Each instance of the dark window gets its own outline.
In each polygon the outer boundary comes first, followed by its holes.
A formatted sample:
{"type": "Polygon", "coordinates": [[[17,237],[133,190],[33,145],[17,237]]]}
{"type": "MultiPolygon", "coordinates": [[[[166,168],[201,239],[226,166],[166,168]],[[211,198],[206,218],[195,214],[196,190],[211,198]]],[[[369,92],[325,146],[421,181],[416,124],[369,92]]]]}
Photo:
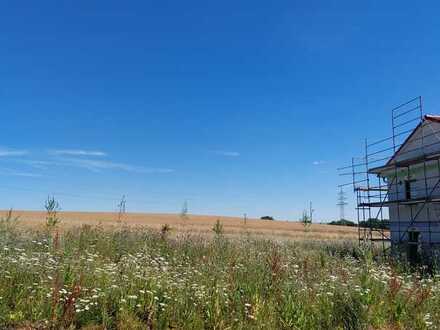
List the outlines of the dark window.
{"type": "Polygon", "coordinates": [[[408,236],[408,241],[412,243],[417,243],[419,238],[419,235],[420,233],[416,231],[410,231],[408,232],[409,238],[408,236]]]}
{"type": "Polygon", "coordinates": [[[417,265],[415,264],[419,263],[420,257],[418,249],[419,238],[420,234],[418,231],[409,231],[408,234],[408,261],[413,265],[417,265]]]}
{"type": "Polygon", "coordinates": [[[411,181],[407,180],[405,180],[405,198],[408,200],[410,200],[412,196],[411,195],[411,181]]]}

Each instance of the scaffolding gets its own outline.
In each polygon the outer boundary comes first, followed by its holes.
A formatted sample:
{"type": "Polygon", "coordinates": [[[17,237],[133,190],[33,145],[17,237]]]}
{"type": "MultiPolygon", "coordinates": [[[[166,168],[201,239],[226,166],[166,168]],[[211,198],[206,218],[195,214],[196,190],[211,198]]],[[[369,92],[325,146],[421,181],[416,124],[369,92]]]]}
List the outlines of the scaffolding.
{"type": "Polygon", "coordinates": [[[440,244],[440,208],[436,208],[440,203],[440,130],[432,130],[429,119],[440,122],[440,117],[425,116],[423,112],[422,97],[417,97],[391,110],[392,135],[387,138],[372,142],[364,141],[364,156],[352,159],[350,165],[338,169],[341,176],[348,176],[352,180],[339,186],[341,188],[352,186],[356,200],[356,212],[358,227],[358,237],[360,243],[381,244],[384,251],[392,247],[414,246],[413,250],[420,249],[422,236],[424,249],[440,244]],[[416,147],[408,149],[406,144],[410,139],[416,147]],[[413,229],[417,224],[417,232],[413,229]],[[421,132],[416,136],[415,131],[421,132]]]}

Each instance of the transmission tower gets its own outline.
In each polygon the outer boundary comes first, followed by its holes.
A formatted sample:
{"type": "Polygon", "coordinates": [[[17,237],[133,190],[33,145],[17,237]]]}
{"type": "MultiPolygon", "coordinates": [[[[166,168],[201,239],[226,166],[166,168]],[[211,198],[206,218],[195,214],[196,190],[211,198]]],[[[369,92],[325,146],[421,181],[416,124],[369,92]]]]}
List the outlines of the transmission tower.
{"type": "Polygon", "coordinates": [[[345,206],[347,206],[348,205],[347,200],[347,198],[344,191],[343,192],[342,186],[340,190],[338,193],[338,201],[337,206],[339,207],[340,211],[340,220],[344,220],[345,218],[345,206]]]}

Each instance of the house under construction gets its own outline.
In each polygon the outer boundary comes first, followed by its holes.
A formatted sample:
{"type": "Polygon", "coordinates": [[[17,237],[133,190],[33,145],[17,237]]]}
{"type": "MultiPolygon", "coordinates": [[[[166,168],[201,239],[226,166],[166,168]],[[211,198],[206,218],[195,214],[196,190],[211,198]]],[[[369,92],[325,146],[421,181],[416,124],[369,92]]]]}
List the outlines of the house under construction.
{"type": "Polygon", "coordinates": [[[364,242],[380,242],[386,250],[390,247],[393,252],[404,254],[411,261],[417,260],[421,257],[426,257],[430,259],[440,251],[440,116],[423,114],[422,97],[418,97],[397,107],[392,110],[392,136],[371,143],[365,141],[364,157],[352,159],[351,165],[340,169],[342,175],[351,177],[351,182],[340,186],[352,185],[356,196],[357,208],[357,215],[359,227],[359,241],[364,242]],[[389,224],[389,230],[385,227],[389,224]]]}

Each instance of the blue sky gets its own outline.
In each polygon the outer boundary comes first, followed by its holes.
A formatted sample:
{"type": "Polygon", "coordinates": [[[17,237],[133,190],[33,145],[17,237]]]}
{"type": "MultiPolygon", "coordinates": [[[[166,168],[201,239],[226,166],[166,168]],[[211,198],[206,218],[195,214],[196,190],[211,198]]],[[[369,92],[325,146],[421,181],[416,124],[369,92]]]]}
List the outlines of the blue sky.
{"type": "MultiPolygon", "coordinates": [[[[128,211],[178,212],[186,199],[191,213],[228,215],[272,216],[296,220],[312,199],[318,221],[337,218],[336,193],[340,179],[335,169],[361,152],[364,137],[381,138],[390,134],[390,108],[417,95],[424,95],[426,113],[438,113],[440,77],[440,27],[438,2],[407,5],[400,1],[298,1],[226,1],[218,2],[196,1],[34,1],[30,2],[4,1],[0,4],[0,109],[2,122],[0,148],[0,208],[41,209],[47,194],[54,194],[64,210],[114,210],[121,195],[126,194],[128,211]]],[[[353,203],[346,212],[353,215],[353,203]]]]}

